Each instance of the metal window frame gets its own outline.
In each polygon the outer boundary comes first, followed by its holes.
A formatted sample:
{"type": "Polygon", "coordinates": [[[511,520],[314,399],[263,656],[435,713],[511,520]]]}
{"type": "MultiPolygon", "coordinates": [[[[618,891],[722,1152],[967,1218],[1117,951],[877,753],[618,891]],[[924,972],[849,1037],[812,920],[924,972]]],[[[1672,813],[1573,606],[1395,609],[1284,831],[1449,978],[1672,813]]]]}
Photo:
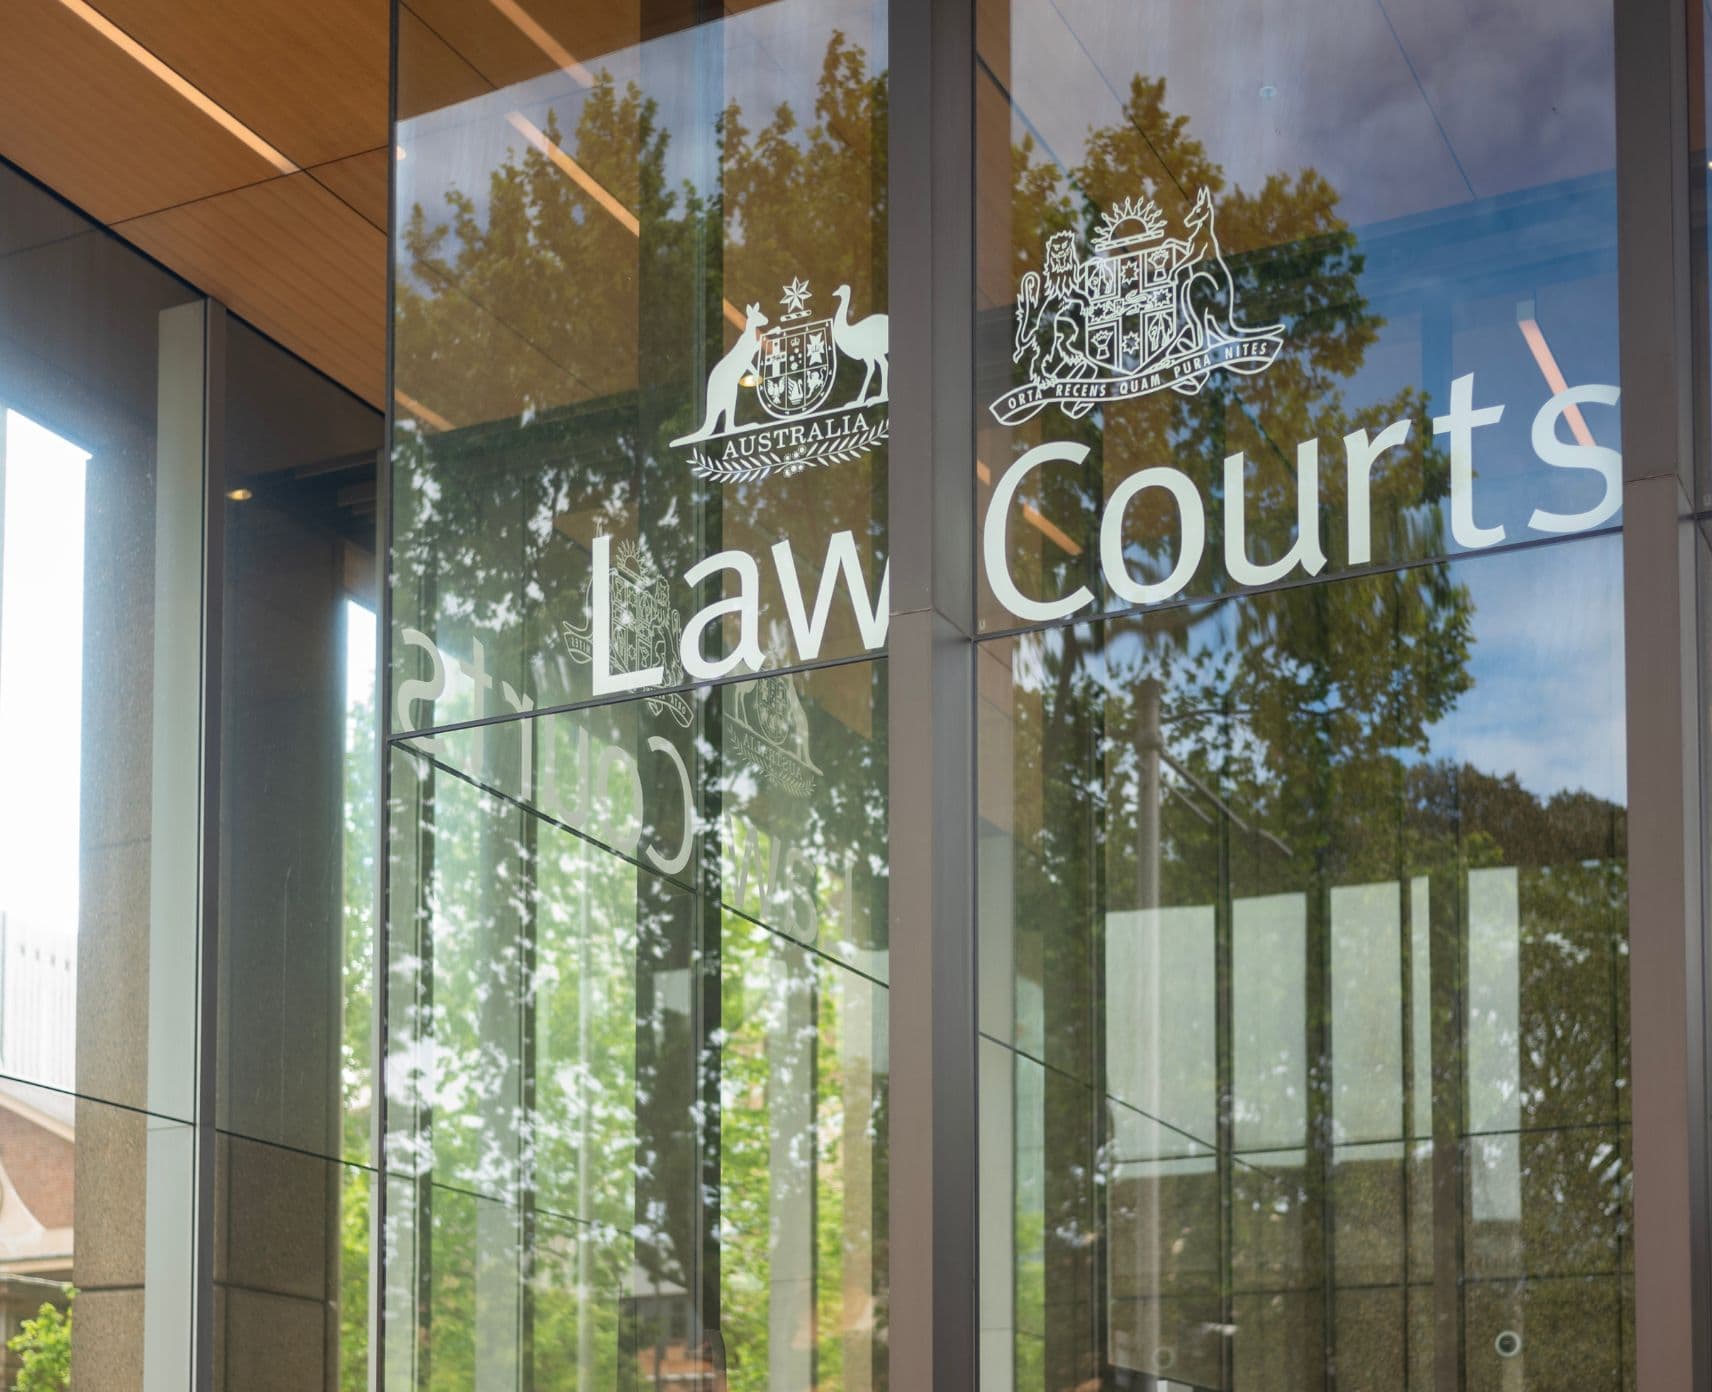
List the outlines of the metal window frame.
{"type": "Polygon", "coordinates": [[[392,444],[395,426],[396,249],[391,230],[397,228],[399,204],[394,154],[399,149],[398,124],[401,34],[400,4],[388,3],[387,188],[386,362],[384,366],[381,446],[376,463],[376,612],[374,706],[375,774],[374,960],[371,980],[370,1065],[372,1071],[371,1154],[367,1332],[368,1346],[368,1389],[379,1392],[386,1386],[386,1273],[384,1236],[389,1222],[387,1138],[390,1121],[385,1077],[390,1013],[390,855],[389,850],[392,744],[388,738],[392,690],[392,444]]]}
{"type": "Polygon", "coordinates": [[[1704,833],[1697,553],[1701,546],[1694,514],[1696,356],[1692,330],[1688,26],[1684,0],[1622,0],[1614,5],[1617,145],[1619,333],[1624,481],[1624,593],[1631,1037],[1635,1348],[1637,1384],[1648,1389],[1707,1387],[1712,1376],[1712,1322],[1708,1228],[1704,833]]]}
{"type": "Polygon", "coordinates": [[[219,300],[203,298],[202,505],[202,567],[199,855],[197,947],[193,1219],[194,1223],[191,1369],[196,1392],[211,1392],[215,1386],[217,1189],[216,1185],[219,1024],[220,805],[225,573],[225,509],[227,310],[219,300]]]}
{"type": "Polygon", "coordinates": [[[975,955],[974,512],[975,0],[889,0],[888,234],[892,372],[888,515],[891,598],[889,641],[889,1155],[890,1386],[905,1392],[973,1392],[977,1379],[978,1301],[975,955]]]}

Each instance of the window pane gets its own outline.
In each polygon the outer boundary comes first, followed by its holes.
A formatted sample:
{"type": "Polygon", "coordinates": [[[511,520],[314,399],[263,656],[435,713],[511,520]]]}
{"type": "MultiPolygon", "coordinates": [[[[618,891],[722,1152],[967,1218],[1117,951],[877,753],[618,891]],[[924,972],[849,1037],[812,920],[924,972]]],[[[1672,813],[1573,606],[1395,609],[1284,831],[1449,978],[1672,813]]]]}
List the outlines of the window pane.
{"type": "Polygon", "coordinates": [[[487,11],[437,16],[435,33],[405,17],[399,62],[406,101],[398,133],[395,344],[394,681],[415,683],[391,714],[395,731],[860,654],[882,646],[887,428],[884,7],[869,0],[787,0],[681,28],[634,4],[612,6],[592,28],[582,5],[535,5],[523,30],[487,11]],[[497,85],[470,76],[459,91],[411,96],[449,61],[448,44],[497,85]],[[460,667],[442,678],[426,666],[423,637],[459,654],[460,667]]]}
{"type": "MultiPolygon", "coordinates": [[[[381,420],[249,327],[228,318],[220,336],[200,296],[8,169],[0,167],[0,1067],[0,1270],[6,1339],[46,1300],[71,1310],[71,1370],[79,1387],[190,1386],[197,1232],[213,1229],[216,1386],[358,1384],[366,1374],[367,1174],[333,1163],[344,1148],[370,1160],[373,851],[341,811],[374,820],[374,478],[381,420]],[[219,1018],[202,1018],[204,850],[213,812],[203,801],[211,736],[205,713],[205,416],[224,414],[225,538],[219,721],[219,1018]],[[213,1207],[198,1214],[196,1121],[219,1126],[213,1207]],[[368,603],[367,645],[347,606],[349,593],[368,603]],[[199,1077],[199,1054],[215,1032],[216,1077],[199,1077]],[[211,350],[227,394],[207,400],[211,350]],[[274,1148],[232,1138],[234,1129],[282,1143],[274,1148]],[[209,1081],[217,1088],[216,1116],[201,1113],[209,1081]]],[[[13,1350],[4,1355],[4,1385],[25,1375],[13,1350]]],[[[62,1384],[39,1365],[27,1385],[62,1384]]]]}
{"type": "MultiPolygon", "coordinates": [[[[982,1377],[1004,1387],[1051,1388],[1155,1377],[1202,1388],[1548,1385],[1577,1359],[1595,1386],[1629,1379],[1626,922],[1612,14],[1604,5],[1460,7],[1358,0],[1301,8],[1011,0],[981,9],[976,97],[976,441],[980,629],[980,997],[984,1035],[1042,1070],[1027,1125],[1042,1136],[1039,1239],[983,1184],[983,1300],[1014,1319],[986,1328],[982,1377]],[[1024,1328],[1022,1290],[1041,1289],[1042,1330],[1024,1328]]],[[[1017,1083],[1010,1129],[988,1118],[981,1164],[1021,1169],[1025,1093],[1017,1083]]]]}
{"type": "Polygon", "coordinates": [[[203,309],[193,291],[5,166],[0,170],[0,1074],[185,1121],[194,1118],[195,1019],[184,1003],[197,975],[203,475],[202,447],[203,309]]]}
{"type": "Polygon", "coordinates": [[[193,1212],[195,1139],[193,1126],[60,1091],[0,1080],[0,1178],[4,1178],[6,1218],[0,1228],[0,1329],[8,1341],[0,1355],[0,1374],[7,1386],[64,1385],[66,1376],[103,1387],[181,1386],[189,1384],[196,1220],[193,1212]]]}
{"type": "Polygon", "coordinates": [[[983,1377],[1034,1390],[1134,1372],[1208,1388],[1318,1387],[1333,1359],[1384,1385],[1432,1385],[1447,1365],[1469,1386],[1502,1385],[1510,1366],[1545,1385],[1577,1359],[1597,1386],[1622,1386],[1630,1278],[1626,849],[1619,538],[1601,537],[993,640],[981,660],[1009,673],[981,683],[982,823],[981,957],[1004,964],[1005,983],[986,982],[981,1060],[983,1377]],[[1455,644],[1428,647],[1416,635],[1459,612],[1455,644]]]}
{"type": "Polygon", "coordinates": [[[714,688],[691,697],[692,735],[648,698],[398,741],[392,758],[388,1165],[417,1186],[391,1217],[390,1248],[417,1283],[390,1286],[389,1327],[426,1326],[437,1371],[485,1358],[528,1362],[536,1379],[608,1387],[615,1366],[642,1378],[704,1376],[723,1366],[732,1386],[877,1385],[883,1366],[882,1331],[886,1042],[884,812],[883,666],[848,664],[714,688]],[[787,700],[806,735],[788,750],[753,738],[775,700],[787,700]],[[535,1334],[526,1346],[504,1333],[527,1315],[535,1334]]]}
{"type": "Polygon", "coordinates": [[[412,1185],[390,1208],[386,1353],[402,1385],[696,1385],[875,1388],[885,1385],[886,805],[887,437],[886,6],[873,0],[790,0],[727,11],[542,2],[401,8],[396,206],[389,740],[388,1166],[412,1185]]]}
{"type": "Polygon", "coordinates": [[[982,7],[977,93],[977,500],[985,516],[983,626],[989,629],[1461,553],[1616,525],[1619,503],[1612,7],[1586,0],[1544,8],[1516,0],[1475,10],[1403,0],[1340,0],[1285,12],[1256,0],[1215,8],[1183,2],[1012,0],[982,7]]]}
{"type": "Polygon", "coordinates": [[[378,812],[375,696],[376,476],[381,416],[242,324],[227,325],[227,452],[224,509],[220,947],[218,1123],[222,1130],[357,1164],[374,1163],[371,1123],[376,872],[373,845],[378,812]]]}

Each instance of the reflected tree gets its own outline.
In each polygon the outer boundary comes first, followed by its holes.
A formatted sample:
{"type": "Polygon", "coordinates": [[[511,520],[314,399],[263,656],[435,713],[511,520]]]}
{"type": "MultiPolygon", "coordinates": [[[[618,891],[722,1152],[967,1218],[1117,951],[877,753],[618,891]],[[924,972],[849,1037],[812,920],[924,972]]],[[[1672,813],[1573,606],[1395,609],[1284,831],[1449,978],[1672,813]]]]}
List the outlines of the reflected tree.
{"type": "MultiPolygon", "coordinates": [[[[811,801],[755,792],[727,748],[722,698],[690,699],[691,726],[643,700],[417,741],[395,764],[392,1045],[395,1112],[417,1122],[394,1146],[421,1177],[418,1252],[432,1276],[430,1385],[470,1386],[505,1251],[521,1256],[526,1354],[537,1379],[574,1373],[579,1387],[706,1374],[711,1303],[726,1330],[732,1387],[766,1385],[772,1328],[766,1283],[733,1266],[710,1302],[722,1248],[764,1264],[797,1197],[821,1249],[822,1374],[874,1364],[875,1314],[844,1266],[845,1228],[846,1149],[871,1152],[883,1127],[883,1089],[834,1048],[850,993],[828,953],[835,939],[883,952],[883,749],[866,671],[836,718],[807,699],[820,780],[811,801]],[[787,854],[802,853],[819,926],[797,950],[789,911],[726,884],[731,812],[747,817],[768,884],[787,854]],[[605,798],[605,749],[621,749],[665,782],[640,784],[639,828],[628,844],[563,806],[605,798]],[[639,848],[678,844],[677,780],[649,740],[669,741],[686,760],[702,830],[689,866],[658,874],[639,848]],[[784,1153],[763,1141],[770,1117],[797,1128],[784,1153]],[[863,1308],[842,1344],[836,1312],[848,1301],[863,1308]],[[845,891],[859,876],[868,903],[845,891]]],[[[559,641],[563,623],[586,620],[590,544],[599,532],[635,541],[665,585],[723,542],[759,553],[780,534],[808,543],[845,527],[857,533],[875,576],[883,543],[883,458],[767,489],[704,489],[666,446],[696,419],[705,374],[733,333],[723,305],[773,300],[781,278],[812,281],[819,310],[842,283],[859,309],[884,308],[885,88],[858,46],[832,36],[805,125],[784,105],[756,124],[727,104],[714,129],[715,179],[668,183],[670,138],[646,84],[598,76],[566,122],[549,112],[539,131],[608,195],[596,201],[537,144],[524,144],[489,172],[485,191],[451,190],[440,208],[412,207],[397,238],[396,381],[416,412],[395,433],[394,615],[399,627],[429,632],[499,715],[506,687],[546,705],[587,699],[587,681],[559,641]]],[[[425,675],[422,650],[396,641],[400,678],[425,675]]],[[[681,592],[669,602],[684,615],[712,597],[681,592]]]]}
{"type": "MultiPolygon", "coordinates": [[[[1018,1387],[1117,1387],[1139,1373],[1230,1387],[1233,1350],[1219,1330],[1247,1330],[1249,1357],[1307,1385],[1337,1354],[1335,1204],[1424,1184],[1434,1196],[1431,1218],[1453,1241],[1388,1254],[1455,1339],[1463,1271],[1434,1267],[1434,1252],[1455,1251],[1468,1170],[1468,977],[1472,872],[1518,871],[1517,1019],[1490,1025],[1519,1059],[1520,1124],[1596,1120],[1613,1128],[1594,1158],[1596,1198],[1530,1213],[1530,1232],[1502,1237],[1516,1270],[1559,1259],[1594,1215],[1620,1246],[1627,1178],[1615,1144],[1625,1073],[1623,811],[1585,792],[1536,798],[1510,777],[1432,759],[1434,734],[1472,687],[1473,599],[1444,555],[1442,508],[1449,474],[1419,389],[1375,399],[1356,380],[1383,324],[1363,300],[1361,246],[1339,217],[1337,192],[1313,169],[1271,176],[1254,192],[1234,187],[1167,101],[1164,81],[1135,76],[1118,120],[1089,134],[1078,165],[1054,167],[1029,135],[1011,145],[1010,284],[1043,262],[1049,237],[1073,229],[1089,241],[1105,211],[1139,195],[1178,221],[1208,191],[1246,322],[1284,325],[1284,350],[1269,371],[1237,384],[1216,375],[1197,396],[1162,391],[1076,415],[1051,407],[1005,440],[1017,453],[1044,438],[1087,444],[1089,466],[1036,471],[1022,498],[1081,544],[1040,544],[1038,594],[1099,585],[1097,523],[1113,481],[1167,460],[1190,473],[1210,503],[1208,554],[1220,553],[1224,457],[1245,455],[1249,556],[1285,555],[1298,517],[1295,441],[1320,440],[1318,527],[1348,514],[1344,472],[1325,463],[1342,436],[1409,421],[1407,438],[1372,474],[1375,555],[1419,562],[1392,572],[1235,598],[1230,581],[1204,568],[1190,602],[1018,639],[1011,645],[1008,774],[1015,782],[1008,941],[983,945],[1012,964],[1016,1017],[997,1026],[1039,1052],[1038,1169],[1019,1179],[1014,1241],[1018,1387]],[[1408,1078],[1392,1141],[1421,1147],[1418,1173],[1341,1161],[1333,1044],[1335,890],[1391,884],[1401,1039],[1425,1030],[1407,1066],[1431,1056],[1431,1073],[1408,1078]],[[1130,913],[1205,909],[1213,943],[1206,1017],[1217,1038],[1208,1073],[1175,1080],[1213,1093],[1213,1132],[1190,1137],[1111,1092],[1109,1048],[1142,1025],[1118,1017],[1127,984],[1107,978],[1126,959],[1114,938],[1137,931],[1130,913]],[[1300,907],[1302,955],[1281,962],[1301,993],[1301,1039],[1276,1041],[1277,1021],[1235,1014],[1239,911],[1257,915],[1271,895],[1300,907]],[[1244,1155],[1233,1057],[1269,1051],[1277,1078],[1303,1059],[1292,1157],[1244,1155]],[[1205,1156],[1166,1177],[1143,1179],[1162,1155],[1205,1156]]],[[[1150,489],[1125,519],[1126,561],[1137,574],[1170,569],[1179,522],[1169,495],[1150,489]]],[[[1349,562],[1342,535],[1323,536],[1333,565],[1349,562]]],[[[1599,1249],[1591,1270],[1615,1270],[1616,1247],[1599,1249]]],[[[1155,1005],[1175,984],[1148,980],[1155,1005]]]]}

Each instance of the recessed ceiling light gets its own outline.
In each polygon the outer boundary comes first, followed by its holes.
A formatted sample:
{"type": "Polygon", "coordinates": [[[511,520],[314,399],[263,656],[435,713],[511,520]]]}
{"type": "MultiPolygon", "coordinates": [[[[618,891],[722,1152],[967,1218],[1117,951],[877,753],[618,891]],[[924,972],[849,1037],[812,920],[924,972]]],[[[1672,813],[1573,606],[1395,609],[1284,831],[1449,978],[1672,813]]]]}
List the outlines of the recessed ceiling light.
{"type": "Polygon", "coordinates": [[[238,118],[83,0],[58,0],[63,7],[88,25],[180,96],[284,174],[298,173],[298,166],[238,118]]]}
{"type": "Polygon", "coordinates": [[[549,32],[513,0],[489,0],[493,7],[523,33],[525,37],[558,67],[568,73],[583,87],[592,87],[594,80],[588,69],[578,60],[549,32]]]}
{"type": "MultiPolygon", "coordinates": [[[[1518,326],[1544,379],[1555,396],[1570,389],[1538,322],[1536,305],[1533,300],[1524,300],[1517,303],[1518,326]]],[[[1563,414],[1579,444],[1586,447],[1595,446],[1595,439],[1578,405],[1572,403],[1565,408],[1563,414]]]]}
{"type": "MultiPolygon", "coordinates": [[[[633,236],[640,236],[639,219],[627,207],[543,131],[520,112],[514,111],[507,114],[507,121],[533,146],[545,156],[627,231],[633,236]]],[[[739,329],[746,328],[746,317],[728,299],[722,304],[725,317],[739,329]]]]}
{"type": "Polygon", "coordinates": [[[226,497],[233,502],[242,502],[250,500],[253,496],[252,490],[244,487],[238,487],[226,491],[226,497]]]}

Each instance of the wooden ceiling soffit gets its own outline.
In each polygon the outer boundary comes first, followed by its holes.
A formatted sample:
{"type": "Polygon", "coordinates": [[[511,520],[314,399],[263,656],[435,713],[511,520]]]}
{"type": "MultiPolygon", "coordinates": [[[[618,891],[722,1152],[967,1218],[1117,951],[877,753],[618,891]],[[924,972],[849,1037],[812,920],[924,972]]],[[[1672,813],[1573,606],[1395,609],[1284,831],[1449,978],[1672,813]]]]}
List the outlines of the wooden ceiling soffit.
{"type": "Polygon", "coordinates": [[[55,0],[9,0],[5,22],[6,43],[0,50],[0,151],[98,220],[109,223],[276,176],[276,168],[181,97],[55,0]]]}
{"type": "Polygon", "coordinates": [[[504,87],[538,77],[563,65],[547,51],[551,48],[595,69],[601,56],[635,46],[641,37],[639,0],[408,0],[406,7],[494,86],[504,87]],[[547,38],[546,48],[530,34],[531,25],[547,38]]]}
{"type": "Polygon", "coordinates": [[[308,174],[302,172],[135,219],[115,228],[121,235],[175,269],[251,323],[377,408],[383,402],[386,352],[386,235],[308,174]]]}
{"type": "Polygon", "coordinates": [[[390,24],[386,0],[119,0],[92,0],[103,14],[302,167],[328,162],[387,143],[390,24]]]}
{"type": "Polygon", "coordinates": [[[489,82],[408,7],[399,7],[398,118],[401,122],[456,105],[493,90],[489,82]]]}
{"type": "Polygon", "coordinates": [[[383,147],[314,167],[308,173],[382,232],[387,228],[391,160],[389,148],[383,147]]]}

